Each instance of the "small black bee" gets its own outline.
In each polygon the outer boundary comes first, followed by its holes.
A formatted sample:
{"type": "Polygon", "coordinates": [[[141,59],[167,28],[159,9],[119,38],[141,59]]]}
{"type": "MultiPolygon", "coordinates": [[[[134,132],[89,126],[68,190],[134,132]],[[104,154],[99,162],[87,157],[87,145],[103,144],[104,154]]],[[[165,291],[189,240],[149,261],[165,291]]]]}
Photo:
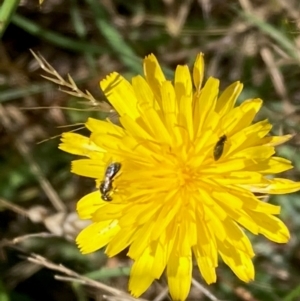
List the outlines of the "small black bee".
{"type": "Polygon", "coordinates": [[[111,163],[107,168],[105,172],[104,180],[102,181],[101,181],[99,189],[100,191],[102,200],[110,202],[111,200],[112,202],[112,198],[110,195],[111,190],[112,192],[113,187],[112,185],[114,177],[115,177],[118,172],[121,168],[121,164],[116,162],[115,163],[111,163]]]}
{"type": "Polygon", "coordinates": [[[214,158],[215,161],[219,160],[223,153],[224,147],[224,145],[227,139],[227,136],[226,135],[222,135],[219,139],[214,148],[213,154],[214,158]]]}

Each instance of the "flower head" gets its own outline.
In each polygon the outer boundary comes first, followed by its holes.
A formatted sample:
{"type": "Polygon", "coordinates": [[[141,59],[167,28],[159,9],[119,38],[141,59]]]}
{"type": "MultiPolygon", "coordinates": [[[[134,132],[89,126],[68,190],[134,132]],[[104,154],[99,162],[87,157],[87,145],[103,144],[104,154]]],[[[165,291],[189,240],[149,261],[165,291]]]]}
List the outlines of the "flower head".
{"type": "Polygon", "coordinates": [[[206,283],[215,283],[219,255],[240,279],[247,282],[254,278],[254,269],[252,259],[254,252],[244,229],[256,234],[262,234],[273,242],[283,243],[289,240],[289,230],[276,216],[280,213],[280,207],[262,201],[255,195],[290,193],[300,189],[300,184],[289,180],[269,176],[292,168],[289,161],[275,155],[275,146],[289,140],[292,136],[270,136],[271,124],[266,120],[253,123],[253,119],[263,104],[261,99],[248,99],[238,106],[234,105],[243,87],[240,82],[232,83],[219,97],[219,81],[211,76],[202,87],[204,71],[203,54],[198,54],[194,65],[192,77],[187,66],[177,66],[173,83],[166,79],[154,55],[147,56],[144,61],[144,77],[136,76],[129,82],[118,73],[112,73],[99,83],[108,99],[120,116],[120,126],[109,122],[89,118],[85,126],[92,132],[89,138],[73,133],[64,133],[60,149],[87,158],[73,161],[72,169],[74,173],[96,179],[97,185],[100,189],[85,196],[78,203],[78,212],[82,219],[89,219],[93,222],[78,235],[77,242],[82,253],[89,253],[106,246],[106,255],[113,256],[128,247],[128,256],[134,260],[128,288],[134,296],[139,296],[166,270],[170,292],[174,300],[185,300],[190,289],[194,258],[206,283]],[[119,168],[112,170],[117,162],[119,168]]]}

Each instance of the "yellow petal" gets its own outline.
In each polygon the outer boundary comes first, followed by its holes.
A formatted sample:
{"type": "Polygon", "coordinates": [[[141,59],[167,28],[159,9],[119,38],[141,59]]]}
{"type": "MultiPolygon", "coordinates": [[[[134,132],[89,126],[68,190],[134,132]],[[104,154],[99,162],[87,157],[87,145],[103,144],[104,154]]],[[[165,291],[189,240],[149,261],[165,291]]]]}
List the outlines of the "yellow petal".
{"type": "Polygon", "coordinates": [[[85,125],[91,132],[99,134],[109,134],[118,136],[122,137],[126,134],[125,133],[124,129],[119,126],[113,124],[106,121],[96,119],[92,118],[88,118],[88,120],[85,125]]]}
{"type": "Polygon", "coordinates": [[[154,94],[155,98],[158,102],[160,105],[161,103],[161,99],[160,88],[162,84],[166,79],[156,58],[153,54],[149,54],[144,60],[144,71],[145,77],[154,94]]]}
{"type": "Polygon", "coordinates": [[[188,97],[192,98],[193,93],[192,89],[192,85],[191,76],[189,70],[187,66],[182,66],[178,65],[175,72],[174,87],[177,101],[179,102],[182,97],[188,97]]]}
{"type": "Polygon", "coordinates": [[[198,267],[203,278],[206,282],[207,284],[211,284],[216,282],[217,278],[216,273],[216,268],[212,261],[211,257],[206,253],[204,248],[202,247],[196,247],[193,249],[194,255],[195,255],[198,267]]]}
{"type": "Polygon", "coordinates": [[[158,111],[160,108],[161,102],[159,101],[158,103],[157,99],[154,94],[150,87],[148,82],[141,76],[137,76],[132,78],[132,85],[137,99],[139,104],[146,103],[153,108],[158,111]]]}
{"type": "Polygon", "coordinates": [[[260,99],[251,99],[243,102],[240,106],[236,107],[223,117],[221,122],[224,132],[231,135],[237,132],[242,131],[240,130],[247,127],[250,126],[250,125],[257,113],[260,109],[262,105],[262,100],[260,99]]]}
{"type": "Polygon", "coordinates": [[[204,55],[203,53],[199,53],[196,58],[194,65],[193,72],[193,80],[196,91],[199,93],[202,86],[202,83],[204,75],[204,55]]]}
{"type": "Polygon", "coordinates": [[[162,104],[162,108],[164,121],[168,130],[172,133],[173,130],[177,122],[178,107],[174,88],[171,82],[169,81],[164,81],[166,82],[162,83],[161,89],[162,99],[163,99],[162,104]]]}
{"type": "Polygon", "coordinates": [[[169,244],[168,237],[166,237],[165,232],[163,236],[162,234],[158,241],[151,242],[151,246],[154,251],[154,258],[151,273],[156,279],[159,279],[164,271],[167,264],[167,260],[171,251],[171,249],[169,253],[168,251],[168,247],[172,249],[172,246],[168,246],[169,244]]]}
{"type": "Polygon", "coordinates": [[[91,253],[103,247],[108,244],[111,240],[120,230],[117,221],[105,221],[103,222],[99,222],[91,224],[80,232],[76,239],[76,243],[77,243],[80,250],[83,254],[91,253]]]}
{"type": "Polygon", "coordinates": [[[137,100],[133,89],[130,83],[123,77],[117,72],[112,73],[100,82],[100,86],[105,95],[109,101],[113,106],[118,113],[122,116],[125,114],[129,115],[133,119],[138,119],[139,115],[137,108],[137,100]]]}
{"type": "Polygon", "coordinates": [[[289,231],[282,221],[281,221],[276,217],[262,213],[257,212],[253,213],[249,213],[253,219],[259,227],[259,232],[265,236],[270,240],[279,243],[285,243],[289,240],[290,236],[289,231]]]}
{"type": "Polygon", "coordinates": [[[275,136],[265,137],[264,139],[265,143],[269,145],[274,146],[280,145],[288,141],[293,138],[293,135],[285,135],[283,136],[275,136]]]}
{"type": "Polygon", "coordinates": [[[224,116],[225,115],[233,109],[237,99],[241,92],[243,88],[243,84],[239,82],[235,82],[226,88],[218,99],[217,101],[216,108],[216,112],[218,112],[220,116],[224,116]]]}
{"type": "Polygon", "coordinates": [[[218,95],[219,89],[219,80],[214,78],[210,77],[205,84],[202,90],[200,95],[195,94],[194,99],[194,125],[196,136],[200,136],[203,130],[204,124],[210,115],[209,116],[210,112],[214,112],[218,95]]]}
{"type": "Polygon", "coordinates": [[[254,256],[255,255],[250,241],[248,238],[238,225],[234,222],[232,220],[229,216],[224,222],[224,229],[226,230],[227,236],[227,241],[233,246],[237,249],[248,255],[250,258],[254,256]]]}
{"type": "Polygon", "coordinates": [[[83,196],[85,197],[81,198],[77,204],[77,210],[79,215],[81,219],[87,219],[91,218],[95,211],[102,207],[106,205],[107,204],[103,201],[101,199],[99,191],[98,190],[83,196]]]}
{"type": "Polygon", "coordinates": [[[175,252],[171,253],[171,254],[167,268],[167,272],[169,291],[171,296],[173,300],[179,301],[184,300],[187,298],[190,288],[191,284],[192,272],[192,260],[191,256],[187,257],[179,257],[175,252]]]}
{"type": "Polygon", "coordinates": [[[152,135],[152,137],[155,137],[160,143],[164,143],[171,144],[171,137],[168,131],[167,130],[165,125],[163,121],[157,111],[154,110],[149,104],[145,103],[139,105],[139,109],[144,116],[144,121],[152,135]]]}
{"type": "Polygon", "coordinates": [[[98,160],[84,159],[79,159],[81,160],[76,160],[72,161],[72,166],[71,171],[76,174],[83,176],[94,178],[102,178],[105,172],[106,165],[105,167],[104,162],[98,160]]]}
{"type": "Polygon", "coordinates": [[[271,183],[264,187],[259,188],[258,186],[254,191],[253,189],[253,191],[261,193],[278,194],[282,194],[291,193],[298,191],[300,188],[300,182],[296,182],[286,179],[279,178],[275,178],[269,181],[271,183]]]}
{"type": "Polygon", "coordinates": [[[72,154],[89,157],[98,157],[100,161],[103,157],[103,153],[105,153],[105,150],[94,143],[88,138],[76,133],[68,133],[69,132],[61,134],[63,135],[61,139],[62,143],[59,145],[59,149],[68,152],[72,154]]]}
{"type": "Polygon", "coordinates": [[[149,272],[152,268],[154,259],[152,255],[151,257],[151,252],[150,248],[146,248],[144,252],[134,263],[132,267],[129,282],[129,290],[134,297],[138,297],[148,289],[151,284],[154,280],[154,277],[149,272]]]}
{"type": "Polygon", "coordinates": [[[246,282],[252,281],[254,278],[254,267],[250,256],[239,250],[235,248],[235,246],[230,244],[230,243],[219,242],[218,244],[219,252],[223,260],[232,270],[236,275],[239,278],[243,281],[246,282]]]}
{"type": "MultiPolygon", "coordinates": [[[[105,253],[110,257],[111,257],[115,256],[121,252],[131,244],[133,240],[133,233],[136,231],[131,227],[129,227],[125,230],[127,231],[120,231],[112,238],[107,247],[105,253]]],[[[126,228],[122,228],[123,230],[126,228]]]]}

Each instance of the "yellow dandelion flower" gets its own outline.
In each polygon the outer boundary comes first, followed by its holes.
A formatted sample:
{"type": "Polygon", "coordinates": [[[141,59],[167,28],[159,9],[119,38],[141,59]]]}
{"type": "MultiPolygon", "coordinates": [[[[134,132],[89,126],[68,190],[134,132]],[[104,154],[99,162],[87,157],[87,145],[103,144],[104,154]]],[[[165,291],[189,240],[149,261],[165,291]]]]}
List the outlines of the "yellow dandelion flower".
{"type": "Polygon", "coordinates": [[[300,184],[286,179],[269,177],[292,168],[290,161],[275,155],[275,146],[290,140],[291,135],[279,136],[268,136],[272,125],[266,120],[253,123],[253,119],[263,104],[261,99],[248,99],[238,106],[234,106],[243,86],[240,82],[232,83],[219,97],[219,80],[211,76],[202,87],[204,71],[203,54],[198,54],[194,65],[192,77],[187,66],[177,66],[173,83],[166,79],[154,55],[147,56],[144,61],[144,76],[135,76],[130,83],[118,73],[112,73],[100,83],[101,88],[120,116],[120,126],[111,123],[90,118],[85,125],[92,132],[89,138],[73,133],[64,133],[60,149],[87,158],[73,161],[72,171],[77,174],[96,179],[98,190],[87,195],[80,200],[77,207],[80,218],[89,219],[93,222],[78,235],[77,242],[82,253],[90,253],[106,246],[106,254],[112,257],[128,247],[128,257],[134,260],[129,283],[129,289],[133,296],[139,297],[165,270],[171,295],[174,300],[185,300],[190,290],[193,262],[194,258],[205,281],[210,284],[216,281],[216,269],[219,255],[223,260],[240,279],[247,282],[254,278],[254,269],[252,261],[254,254],[251,243],[245,233],[244,228],[256,235],[260,234],[277,243],[286,243],[289,238],[289,231],[280,219],[276,217],[280,212],[280,207],[261,201],[255,194],[277,194],[294,192],[300,189],[300,184]]]}

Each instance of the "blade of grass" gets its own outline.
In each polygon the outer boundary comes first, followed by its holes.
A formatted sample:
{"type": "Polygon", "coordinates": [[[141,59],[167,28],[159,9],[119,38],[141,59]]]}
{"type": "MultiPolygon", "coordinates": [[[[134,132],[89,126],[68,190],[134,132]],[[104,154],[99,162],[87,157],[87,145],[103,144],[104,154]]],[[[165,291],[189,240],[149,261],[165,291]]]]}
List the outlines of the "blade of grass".
{"type": "Polygon", "coordinates": [[[94,44],[77,41],[73,39],[68,38],[57,33],[41,27],[37,24],[29,20],[18,14],[16,14],[12,17],[12,21],[16,26],[20,27],[27,32],[31,34],[49,42],[54,45],[77,52],[88,53],[99,54],[103,54],[106,50],[101,47],[94,44]]]}
{"type": "Polygon", "coordinates": [[[85,38],[87,34],[87,31],[84,23],[80,13],[80,9],[77,0],[70,0],[70,15],[72,23],[77,34],[80,38],[85,38]]]}
{"type": "Polygon", "coordinates": [[[141,65],[141,60],[137,58],[134,52],[128,45],[119,32],[113,26],[109,21],[103,6],[99,4],[99,1],[91,0],[85,0],[90,7],[95,17],[94,21],[99,31],[105,38],[107,42],[111,47],[113,51],[119,55],[120,61],[132,71],[135,73],[141,73],[142,70],[141,65]]]}
{"type": "Polygon", "coordinates": [[[0,9],[0,37],[1,39],[8,25],[9,24],[14,13],[19,4],[20,0],[5,0],[1,6],[0,9]]]}
{"type": "Polygon", "coordinates": [[[257,27],[263,32],[273,39],[274,40],[293,58],[299,62],[300,60],[299,52],[297,49],[296,45],[279,30],[275,27],[254,15],[249,13],[243,12],[242,11],[241,15],[244,19],[257,27]]]}
{"type": "Polygon", "coordinates": [[[106,280],[113,277],[125,276],[129,276],[131,268],[129,267],[121,267],[116,268],[102,268],[99,270],[93,271],[86,274],[85,275],[85,276],[94,280],[106,280]]]}
{"type": "MultiPolygon", "coordinates": [[[[79,6],[78,1],[79,0],[70,0],[70,15],[73,27],[74,27],[76,33],[80,39],[81,41],[85,41],[88,46],[89,42],[87,40],[86,42],[87,36],[87,30],[84,21],[82,17],[82,13],[79,6]]],[[[94,74],[96,74],[97,70],[97,65],[94,58],[92,53],[85,53],[84,55],[87,63],[89,66],[89,70],[94,74]]]]}
{"type": "Polygon", "coordinates": [[[0,103],[2,103],[27,96],[44,92],[47,90],[49,90],[53,89],[53,85],[49,83],[40,83],[38,84],[33,84],[29,86],[27,86],[23,88],[13,88],[4,90],[0,92],[0,103]]]}
{"type": "Polygon", "coordinates": [[[299,301],[300,293],[300,286],[298,286],[293,290],[285,297],[284,297],[283,301],[293,301],[298,299],[299,301]]]}
{"type": "MultiPolygon", "coordinates": [[[[128,45],[122,36],[113,26],[108,20],[108,18],[104,9],[99,3],[99,1],[95,0],[85,0],[90,7],[95,16],[95,23],[99,31],[105,38],[108,43],[112,48],[115,53],[119,55],[119,58],[125,66],[127,66],[132,72],[142,74],[142,67],[141,60],[128,45]]],[[[167,77],[173,77],[174,72],[165,67],[161,67],[165,73],[167,77]]]]}
{"type": "Polygon", "coordinates": [[[0,301],[8,301],[10,300],[9,295],[2,281],[0,281],[0,301]]]}

